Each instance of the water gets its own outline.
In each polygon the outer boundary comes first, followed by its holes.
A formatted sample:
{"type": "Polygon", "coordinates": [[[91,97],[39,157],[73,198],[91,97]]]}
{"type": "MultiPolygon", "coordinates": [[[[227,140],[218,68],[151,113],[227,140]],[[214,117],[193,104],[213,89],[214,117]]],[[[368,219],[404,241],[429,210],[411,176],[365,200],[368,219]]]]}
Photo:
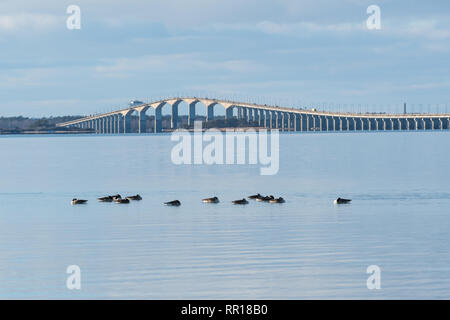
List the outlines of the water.
{"type": "Polygon", "coordinates": [[[259,166],[178,166],[171,163],[170,154],[173,144],[168,136],[8,136],[0,137],[0,298],[41,298],[204,299],[403,298],[450,299],[450,163],[450,132],[397,132],[391,133],[284,134],[280,138],[280,170],[276,176],[259,176],[259,166]],[[283,205],[253,202],[246,206],[232,206],[230,201],[258,192],[283,196],[288,201],[283,205]],[[143,201],[124,205],[95,202],[96,197],[114,193],[143,195],[143,201]],[[68,290],[66,269],[70,264],[81,267],[81,290],[68,290]],[[368,265],[378,265],[381,269],[381,290],[367,290],[368,265]],[[338,195],[354,199],[351,205],[334,206],[332,202],[338,195]],[[218,205],[200,203],[200,199],[216,195],[222,200],[218,205]],[[183,206],[176,208],[163,206],[162,201],[180,199],[183,206]],[[86,206],[70,206],[73,197],[90,199],[86,206]]]}

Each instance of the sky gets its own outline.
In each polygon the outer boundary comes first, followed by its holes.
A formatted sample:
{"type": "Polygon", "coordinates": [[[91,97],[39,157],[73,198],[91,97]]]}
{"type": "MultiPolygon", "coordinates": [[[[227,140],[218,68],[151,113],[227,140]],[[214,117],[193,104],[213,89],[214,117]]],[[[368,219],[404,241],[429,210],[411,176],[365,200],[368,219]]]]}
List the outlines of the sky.
{"type": "Polygon", "coordinates": [[[123,108],[132,99],[150,101],[163,97],[183,95],[218,97],[295,107],[310,106],[333,110],[400,111],[404,101],[413,108],[446,108],[450,109],[450,1],[356,0],[215,0],[95,0],[27,0],[0,0],[0,116],[32,116],[85,115],[123,108]],[[378,31],[367,29],[368,5],[380,6],[381,27],[378,31]],[[66,11],[69,5],[78,5],[81,11],[81,29],[69,30],[66,23],[70,15],[66,11]]]}

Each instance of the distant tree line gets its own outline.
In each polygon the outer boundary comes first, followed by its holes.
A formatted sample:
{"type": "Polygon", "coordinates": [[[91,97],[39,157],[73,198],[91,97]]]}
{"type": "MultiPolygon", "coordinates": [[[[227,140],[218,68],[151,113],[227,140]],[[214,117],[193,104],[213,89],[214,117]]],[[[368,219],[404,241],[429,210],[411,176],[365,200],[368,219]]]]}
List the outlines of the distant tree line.
{"type": "Polygon", "coordinates": [[[11,132],[36,131],[43,131],[60,130],[58,131],[71,130],[67,128],[62,128],[56,127],[56,124],[59,123],[78,119],[83,117],[81,116],[65,116],[42,118],[31,118],[20,116],[15,117],[0,117],[0,132],[11,132]]]}
{"type": "MultiPolygon", "coordinates": [[[[74,128],[56,127],[56,124],[83,118],[83,116],[63,116],[55,117],[31,118],[20,116],[15,117],[0,117],[0,133],[12,133],[54,131],[80,131],[80,128],[74,128]]],[[[253,122],[249,122],[235,118],[227,119],[223,116],[217,116],[212,120],[206,122],[206,116],[196,116],[196,120],[203,122],[203,128],[226,128],[249,127],[257,127],[259,123],[253,122]]],[[[178,128],[192,129],[193,127],[188,125],[188,116],[184,115],[180,115],[178,119],[178,128]]],[[[147,132],[152,132],[154,128],[154,116],[146,116],[147,132]]],[[[162,119],[162,125],[164,129],[171,129],[171,117],[168,115],[164,115],[162,119]]],[[[132,132],[137,132],[139,125],[139,118],[135,116],[131,116],[131,126],[132,132]]],[[[88,129],[83,129],[83,131],[90,130],[88,129]]]]}

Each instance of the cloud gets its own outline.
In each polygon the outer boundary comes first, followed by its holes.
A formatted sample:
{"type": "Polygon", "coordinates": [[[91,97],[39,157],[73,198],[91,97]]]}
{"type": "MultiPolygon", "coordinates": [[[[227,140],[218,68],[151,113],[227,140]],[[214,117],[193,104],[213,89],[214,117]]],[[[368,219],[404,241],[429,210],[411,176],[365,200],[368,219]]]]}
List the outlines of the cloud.
{"type": "Polygon", "coordinates": [[[61,24],[61,28],[65,27],[64,20],[63,18],[53,15],[48,14],[20,13],[22,14],[4,15],[0,15],[0,31],[6,32],[10,32],[20,30],[34,31],[39,30],[47,30],[51,28],[54,28],[61,24]]]}
{"type": "Polygon", "coordinates": [[[96,66],[95,70],[98,74],[109,77],[115,77],[124,78],[139,73],[159,74],[164,73],[169,73],[173,74],[178,72],[184,74],[191,72],[196,74],[216,72],[249,73],[261,72],[267,69],[265,66],[251,60],[239,59],[228,59],[215,61],[209,60],[204,55],[192,53],[193,54],[173,54],[149,55],[131,58],[121,58],[104,60],[101,65],[96,66]]]}

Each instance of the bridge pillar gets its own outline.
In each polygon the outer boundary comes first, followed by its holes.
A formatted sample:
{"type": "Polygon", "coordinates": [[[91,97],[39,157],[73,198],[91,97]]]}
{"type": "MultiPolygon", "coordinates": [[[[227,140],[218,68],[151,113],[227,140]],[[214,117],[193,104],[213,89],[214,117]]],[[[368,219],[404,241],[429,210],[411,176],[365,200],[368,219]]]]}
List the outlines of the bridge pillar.
{"type": "Polygon", "coordinates": [[[270,122],[271,127],[269,128],[273,129],[277,128],[278,124],[278,116],[277,112],[273,111],[270,112],[271,116],[271,124],[270,122]]]}
{"type": "Polygon", "coordinates": [[[131,133],[131,115],[129,114],[127,114],[123,116],[123,132],[126,133],[131,133]]]}
{"type": "Polygon", "coordinates": [[[364,129],[364,123],[363,118],[359,118],[359,126],[358,130],[363,131],[364,129]]]}
{"type": "Polygon", "coordinates": [[[242,107],[238,106],[237,109],[237,116],[238,120],[242,120],[242,114],[243,116],[242,111],[242,107]]]}
{"type": "Polygon", "coordinates": [[[265,124],[265,128],[271,128],[271,124],[272,118],[271,111],[265,110],[264,114],[265,124]]]}
{"type": "Polygon", "coordinates": [[[427,128],[426,122],[425,118],[422,118],[423,128],[423,130],[426,130],[427,128]]]}
{"type": "Polygon", "coordinates": [[[301,132],[306,131],[306,115],[304,114],[299,114],[299,128],[301,132]]]}
{"type": "Polygon", "coordinates": [[[158,133],[162,132],[162,105],[159,105],[155,110],[154,129],[154,133],[158,133]]]}
{"type": "Polygon", "coordinates": [[[208,106],[207,107],[207,116],[206,121],[210,121],[214,120],[214,103],[213,103],[208,106]]]}
{"type": "Polygon", "coordinates": [[[124,116],[121,114],[119,114],[117,119],[118,123],[118,132],[119,134],[123,134],[124,132],[124,116]]]}
{"type": "Polygon", "coordinates": [[[299,122],[299,115],[295,113],[294,113],[291,115],[292,119],[292,130],[296,132],[299,131],[300,127],[299,122]]]}
{"type": "Polygon", "coordinates": [[[178,127],[178,108],[181,101],[180,101],[173,103],[171,107],[171,129],[177,129],[178,127]]]}
{"type": "Polygon", "coordinates": [[[339,121],[337,117],[332,116],[331,119],[332,119],[333,127],[333,131],[337,131],[338,129],[338,121],[339,121]]]}
{"type": "Polygon", "coordinates": [[[432,126],[432,130],[440,129],[440,125],[439,120],[441,119],[435,118],[430,118],[432,126]]]}
{"type": "Polygon", "coordinates": [[[111,115],[113,116],[110,116],[110,132],[111,134],[115,134],[116,130],[115,115],[111,115]]]}
{"type": "Polygon", "coordinates": [[[108,115],[106,118],[105,116],[106,125],[106,129],[105,133],[108,134],[110,134],[111,124],[111,119],[108,115]]]}
{"type": "Polygon", "coordinates": [[[249,122],[253,122],[254,120],[254,113],[255,109],[251,108],[249,108],[248,111],[248,120],[249,122]]]}
{"type": "Polygon", "coordinates": [[[258,124],[259,127],[260,119],[260,113],[259,109],[254,109],[254,117],[253,121],[258,124]]]}
{"type": "Polygon", "coordinates": [[[248,108],[244,107],[242,107],[242,118],[247,124],[248,122],[248,110],[249,112],[248,108]]]}
{"type": "Polygon", "coordinates": [[[352,131],[356,131],[357,129],[356,118],[352,117],[351,119],[350,117],[350,128],[352,131]]]}
{"type": "Polygon", "coordinates": [[[228,107],[225,111],[225,119],[228,121],[232,119],[233,117],[233,111],[234,107],[232,106],[228,107]]]}
{"type": "Polygon", "coordinates": [[[195,110],[196,102],[193,102],[189,104],[188,124],[189,126],[193,126],[194,124],[195,119],[196,115],[195,110]]]}
{"type": "Polygon", "coordinates": [[[263,109],[259,109],[258,112],[258,123],[259,127],[263,127],[265,122],[265,119],[264,114],[265,114],[263,109]]]}
{"type": "Polygon", "coordinates": [[[104,134],[105,132],[105,118],[100,118],[100,134],[104,134]]]}
{"type": "Polygon", "coordinates": [[[313,116],[309,114],[307,116],[307,131],[312,131],[313,125],[314,125],[313,116]]]}
{"type": "Polygon", "coordinates": [[[117,116],[113,115],[109,118],[111,118],[111,133],[114,134],[116,133],[116,117],[117,116]]]}
{"type": "Polygon", "coordinates": [[[278,116],[277,112],[273,111],[274,112],[271,112],[272,119],[271,122],[271,129],[274,129],[278,127],[278,116]]]}
{"type": "Polygon", "coordinates": [[[138,114],[139,120],[139,125],[138,130],[139,134],[141,134],[146,133],[147,129],[146,126],[147,120],[146,113],[146,109],[142,109],[138,114]]]}
{"type": "Polygon", "coordinates": [[[114,116],[112,115],[110,116],[109,117],[109,134],[114,134],[115,128],[114,116]]]}

